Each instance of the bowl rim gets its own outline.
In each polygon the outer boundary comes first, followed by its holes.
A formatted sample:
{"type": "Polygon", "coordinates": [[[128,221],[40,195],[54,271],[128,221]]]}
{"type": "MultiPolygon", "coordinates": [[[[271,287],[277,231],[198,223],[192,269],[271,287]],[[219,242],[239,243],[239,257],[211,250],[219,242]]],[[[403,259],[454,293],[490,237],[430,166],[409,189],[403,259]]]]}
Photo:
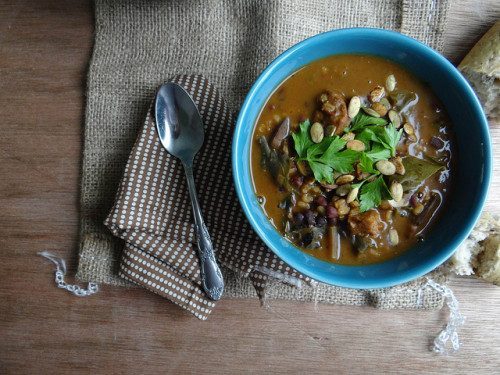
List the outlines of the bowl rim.
{"type": "MultiPolygon", "coordinates": [[[[232,150],[232,169],[235,188],[238,198],[246,217],[254,230],[271,251],[291,267],[304,274],[316,280],[332,285],[353,288],[365,289],[389,287],[410,281],[429,273],[450,258],[460,245],[469,235],[477,221],[483,209],[488,193],[492,171],[492,150],[488,122],[478,99],[472,88],[456,67],[443,56],[428,46],[404,34],[389,30],[374,28],[355,27],[327,31],[305,39],[289,48],[276,57],[260,74],[248,92],[239,113],[233,135],[232,150]],[[362,278],[346,282],[336,279],[333,273],[328,278],[316,273],[314,269],[307,268],[302,264],[291,261],[279,249],[279,244],[274,244],[266,235],[257,223],[249,202],[244,194],[244,188],[242,178],[242,173],[237,166],[241,146],[240,134],[242,130],[245,116],[259,88],[272,73],[274,68],[298,50],[309,44],[338,35],[347,35],[356,33],[371,33],[380,37],[398,38],[404,43],[409,43],[414,48],[419,49],[419,53],[427,54],[426,59],[434,59],[436,63],[441,64],[457,83],[470,99],[471,107],[479,117],[480,126],[484,140],[483,148],[484,154],[484,173],[480,188],[479,197],[476,205],[469,216],[464,228],[455,239],[443,247],[447,251],[442,251],[421,264],[407,270],[401,274],[397,273],[379,282],[375,282],[362,278]]],[[[342,267],[364,267],[369,265],[352,266],[348,265],[338,265],[342,267]]]]}

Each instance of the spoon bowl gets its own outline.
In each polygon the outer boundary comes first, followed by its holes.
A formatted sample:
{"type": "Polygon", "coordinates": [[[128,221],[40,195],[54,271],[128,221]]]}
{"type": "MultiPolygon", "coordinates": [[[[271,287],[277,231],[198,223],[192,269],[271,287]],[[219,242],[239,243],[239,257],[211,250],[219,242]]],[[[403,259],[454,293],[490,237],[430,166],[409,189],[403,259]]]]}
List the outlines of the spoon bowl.
{"type": "Polygon", "coordinates": [[[204,129],[200,114],[195,103],[183,87],[173,83],[166,83],[160,87],[156,97],[156,125],[161,142],[164,147],[169,153],[185,162],[192,161],[194,157],[201,147],[204,141],[204,129]]]}

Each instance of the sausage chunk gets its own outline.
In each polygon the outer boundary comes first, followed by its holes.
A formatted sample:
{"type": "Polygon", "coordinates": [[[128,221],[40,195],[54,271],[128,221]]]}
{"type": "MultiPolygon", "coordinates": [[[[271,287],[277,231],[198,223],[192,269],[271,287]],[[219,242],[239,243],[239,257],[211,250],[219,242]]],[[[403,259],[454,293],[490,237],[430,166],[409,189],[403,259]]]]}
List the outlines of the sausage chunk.
{"type": "Polygon", "coordinates": [[[322,102],[322,111],[327,115],[330,121],[330,124],[336,126],[335,134],[342,134],[345,127],[349,124],[350,120],[348,116],[347,107],[346,103],[342,95],[329,91],[324,93],[320,97],[320,102],[322,102]],[[328,101],[323,101],[326,97],[328,101]]]}
{"type": "Polygon", "coordinates": [[[380,217],[379,212],[375,210],[371,210],[363,213],[354,214],[350,214],[348,218],[348,224],[350,231],[352,235],[367,237],[377,237],[380,233],[383,228],[383,224],[380,217]]]}

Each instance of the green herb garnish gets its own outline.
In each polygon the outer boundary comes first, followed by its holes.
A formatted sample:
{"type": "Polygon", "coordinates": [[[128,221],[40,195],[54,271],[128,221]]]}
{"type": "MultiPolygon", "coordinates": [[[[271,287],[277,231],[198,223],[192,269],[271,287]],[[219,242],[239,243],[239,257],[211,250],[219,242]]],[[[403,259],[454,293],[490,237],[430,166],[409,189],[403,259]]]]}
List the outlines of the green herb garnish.
{"type": "Polygon", "coordinates": [[[310,138],[309,131],[310,125],[310,121],[305,121],[299,124],[299,131],[292,134],[295,149],[299,157],[299,160],[307,161],[313,173],[316,180],[330,183],[333,182],[333,172],[346,173],[350,172],[354,170],[354,164],[359,160],[359,152],[347,149],[343,150],[347,142],[337,136],[324,138],[321,143],[315,144],[310,138]]]}
{"type": "Polygon", "coordinates": [[[359,112],[352,120],[350,128],[346,131],[355,132],[360,131],[368,126],[372,125],[383,126],[387,124],[387,120],[380,118],[370,116],[361,112],[359,112]]]}
{"type": "Polygon", "coordinates": [[[400,141],[403,129],[397,130],[395,126],[392,123],[387,126],[374,128],[374,132],[377,137],[379,142],[386,148],[390,150],[392,156],[396,156],[396,147],[400,141]]]}
{"type": "Polygon", "coordinates": [[[381,145],[379,144],[375,144],[370,151],[366,151],[367,156],[374,162],[376,162],[380,160],[386,160],[390,158],[391,156],[391,152],[390,150],[385,148],[381,145]]]}
{"type": "Polygon", "coordinates": [[[309,132],[310,124],[309,119],[299,124],[299,132],[291,134],[294,141],[295,150],[300,158],[305,158],[307,149],[315,144],[310,138],[309,132]]]}
{"type": "Polygon", "coordinates": [[[372,208],[376,207],[380,204],[382,200],[392,198],[386,184],[382,176],[380,176],[373,181],[363,184],[360,190],[359,201],[360,199],[360,211],[364,212],[372,208]]]}
{"type": "Polygon", "coordinates": [[[361,171],[366,173],[373,174],[378,174],[379,172],[373,167],[375,160],[371,159],[369,155],[367,153],[363,152],[360,157],[359,162],[359,164],[358,164],[361,169],[361,171]]]}

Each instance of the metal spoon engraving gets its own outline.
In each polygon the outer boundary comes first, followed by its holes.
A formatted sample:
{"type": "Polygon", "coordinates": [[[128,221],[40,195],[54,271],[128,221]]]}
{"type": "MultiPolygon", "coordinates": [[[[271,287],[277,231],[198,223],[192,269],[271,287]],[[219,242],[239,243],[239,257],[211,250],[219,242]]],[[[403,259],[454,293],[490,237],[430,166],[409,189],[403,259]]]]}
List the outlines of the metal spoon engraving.
{"type": "Polygon", "coordinates": [[[200,263],[202,286],[208,297],[213,300],[219,300],[223,292],[224,282],[220,269],[215,259],[210,236],[204,222],[197,197],[193,173],[193,159],[203,144],[204,138],[204,130],[202,120],[195,103],[189,94],[179,85],[172,83],[166,83],[159,88],[155,103],[156,126],[163,147],[172,155],[176,157],[182,162],[187,180],[189,193],[191,199],[198,246],[198,255],[200,263]]]}

